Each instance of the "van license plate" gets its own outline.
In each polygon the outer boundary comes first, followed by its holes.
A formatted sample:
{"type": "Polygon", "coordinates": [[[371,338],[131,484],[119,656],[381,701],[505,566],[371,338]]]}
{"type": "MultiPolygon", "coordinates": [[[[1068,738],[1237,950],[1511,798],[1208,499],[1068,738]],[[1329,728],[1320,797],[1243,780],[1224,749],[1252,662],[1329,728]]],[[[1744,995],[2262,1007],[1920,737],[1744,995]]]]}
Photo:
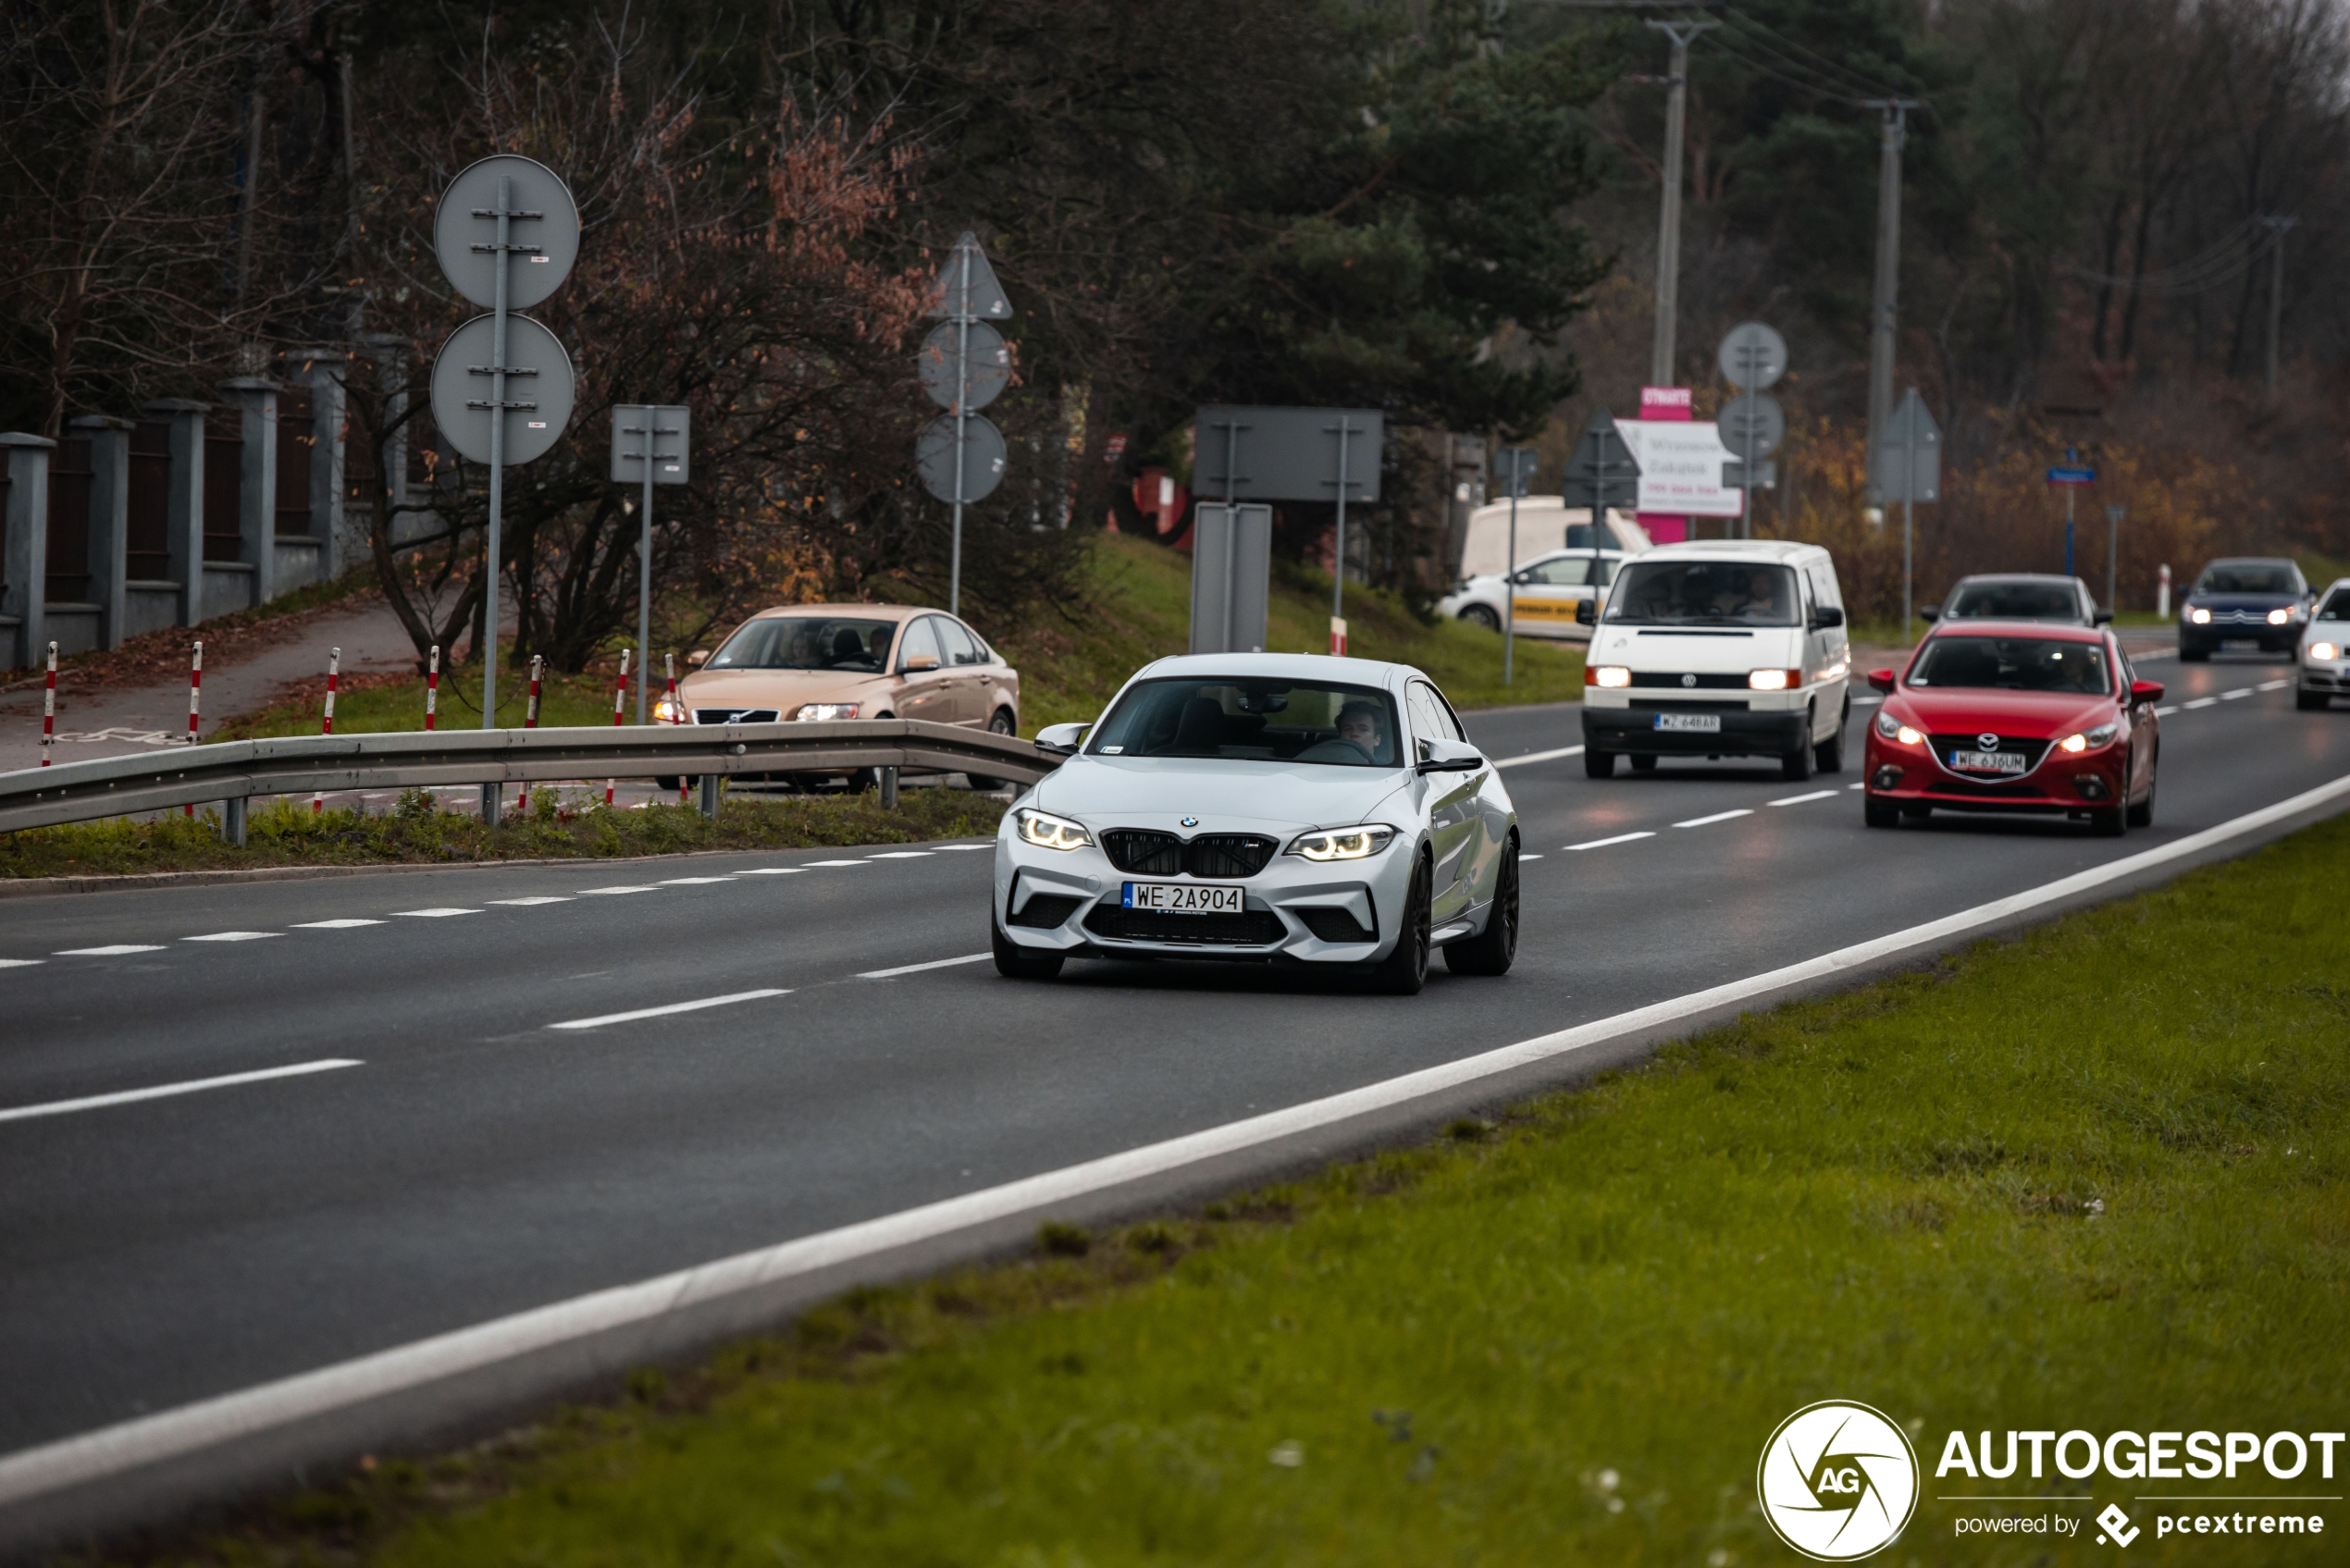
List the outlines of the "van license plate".
{"type": "Polygon", "coordinates": [[[1240,914],[1244,912],[1244,895],[1240,887],[1169,883],[1147,883],[1127,882],[1123,883],[1122,907],[1166,913],[1207,915],[1219,914],[1240,914]]]}
{"type": "Polygon", "coordinates": [[[1713,713],[1677,713],[1659,712],[1654,717],[1653,729],[1658,732],[1719,733],[1721,726],[1721,715],[1713,713]]]}
{"type": "Polygon", "coordinates": [[[2027,771],[2027,759],[2022,753],[1971,751],[1954,751],[1950,756],[1950,766],[1957,771],[2020,775],[2027,771]]]}

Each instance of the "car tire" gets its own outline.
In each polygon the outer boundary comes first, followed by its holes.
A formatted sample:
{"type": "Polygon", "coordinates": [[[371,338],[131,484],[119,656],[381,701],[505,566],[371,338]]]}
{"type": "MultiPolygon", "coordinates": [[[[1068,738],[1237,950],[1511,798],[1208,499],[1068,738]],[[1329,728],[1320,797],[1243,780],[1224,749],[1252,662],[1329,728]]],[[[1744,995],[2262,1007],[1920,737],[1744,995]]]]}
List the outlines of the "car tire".
{"type": "Polygon", "coordinates": [[[691,788],[695,781],[691,775],[682,779],[676,775],[655,775],[652,780],[657,790],[665,793],[674,793],[691,788]]]}
{"type": "Polygon", "coordinates": [[[2297,688],[2295,696],[2296,709],[2303,711],[2321,711],[2330,709],[2331,694],[2297,688]]]}
{"type": "Polygon", "coordinates": [[[2092,809],[2088,814],[2092,834],[2098,837],[2119,837],[2124,834],[2128,824],[2126,809],[2119,806],[2109,808],[2092,809]]]}
{"type": "Polygon", "coordinates": [[[1788,782],[1803,782],[1812,778],[1815,749],[1807,737],[1794,750],[1781,755],[1783,779],[1788,782]]]}
{"type": "Polygon", "coordinates": [[[2150,769],[2146,791],[2144,801],[2129,805],[2126,809],[2126,826],[2133,828],[2146,828],[2153,824],[2159,769],[2150,769]]]}
{"type": "Polygon", "coordinates": [[[1897,806],[1889,802],[1883,802],[1872,797],[1864,797],[1864,822],[1867,827],[1874,829],[1893,829],[1899,825],[1902,814],[1897,806]]]}
{"type": "Polygon", "coordinates": [[[1008,980],[1046,981],[1056,978],[1063,967],[1066,956],[1058,952],[1038,953],[1019,946],[1007,936],[991,913],[991,933],[994,962],[998,973],[1008,980]]]}
{"type": "Polygon", "coordinates": [[[1587,777],[1593,779],[1608,779],[1614,777],[1615,754],[1587,747],[1583,757],[1587,777]]]}
{"type": "Polygon", "coordinates": [[[1651,773],[1656,771],[1659,759],[1653,755],[1633,754],[1628,757],[1630,768],[1636,773],[1651,773]]]}
{"type": "Polygon", "coordinates": [[[2210,657],[2210,649],[2191,647],[2183,643],[2179,651],[2179,658],[2183,663],[2208,662],[2210,657]]]}
{"type": "MultiPolygon", "coordinates": [[[[1008,736],[1016,735],[1017,724],[1009,709],[998,709],[992,716],[987,726],[988,734],[1008,736]]],[[[991,776],[967,773],[966,778],[971,789],[988,794],[1003,788],[1011,781],[991,776]]]]}
{"type": "Polygon", "coordinates": [[[1513,963],[1518,938],[1520,910],[1518,842],[1514,833],[1505,845],[1497,878],[1496,890],[1485,930],[1477,936],[1451,944],[1442,949],[1446,967],[1452,973],[1475,976],[1497,976],[1506,973],[1513,963]]]}
{"type": "Polygon", "coordinates": [[[1849,726],[1849,700],[1848,697],[1837,729],[1829,738],[1815,745],[1813,752],[1816,772],[1823,774],[1841,773],[1844,765],[1846,731],[1849,726]]]}
{"type": "Polygon", "coordinates": [[[1431,918],[1431,870],[1424,857],[1416,863],[1400,921],[1399,934],[1393,951],[1377,966],[1374,977],[1377,988],[1391,995],[1415,995],[1423,989],[1429,967],[1431,918]]]}
{"type": "Polygon", "coordinates": [[[1490,607],[1481,604],[1472,604],[1464,608],[1459,614],[1459,619],[1498,635],[1501,629],[1501,619],[1490,607]]]}

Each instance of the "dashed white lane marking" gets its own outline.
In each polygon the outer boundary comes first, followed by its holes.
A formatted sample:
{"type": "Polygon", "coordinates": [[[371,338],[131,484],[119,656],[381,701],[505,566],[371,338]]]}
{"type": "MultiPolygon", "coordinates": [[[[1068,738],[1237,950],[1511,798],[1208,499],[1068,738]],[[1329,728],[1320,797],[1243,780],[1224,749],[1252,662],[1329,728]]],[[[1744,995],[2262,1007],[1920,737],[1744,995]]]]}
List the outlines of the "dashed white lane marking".
{"type": "Polygon", "coordinates": [[[1519,857],[1520,861],[1538,860],[1544,858],[1542,854],[1537,853],[1522,853],[1519,857]]]}
{"type": "Polygon", "coordinates": [[[729,876],[693,876],[663,880],[659,885],[667,886],[702,885],[723,883],[734,880],[729,876]]]}
{"type": "Polygon", "coordinates": [[[1705,826],[1754,814],[1750,809],[1736,809],[1693,819],[1678,821],[1672,824],[1675,828],[1690,828],[1705,826]]]}
{"type": "Polygon", "coordinates": [[[748,875],[770,875],[797,874],[806,868],[796,867],[768,867],[748,868],[738,874],[748,875]]]}
{"type": "Polygon", "coordinates": [[[689,1001],[549,1024],[548,1029],[576,1031],[727,1006],[753,1000],[790,994],[788,989],[764,988],[689,1001]]]}
{"type": "Polygon", "coordinates": [[[299,923],[292,929],[336,930],[352,929],[386,923],[383,920],[360,918],[345,918],[299,923]]]}
{"type": "Polygon", "coordinates": [[[865,859],[835,859],[808,863],[812,868],[843,868],[862,865],[868,863],[865,859]]]}
{"type": "Polygon", "coordinates": [[[991,958],[991,952],[970,955],[859,973],[858,978],[883,979],[923,971],[980,962],[991,958]]]}
{"type": "Polygon", "coordinates": [[[2155,716],[2159,717],[2168,716],[2177,713],[2181,710],[2175,705],[2157,707],[2154,710],[2155,716]]]}
{"type": "Polygon", "coordinates": [[[186,937],[181,940],[192,942],[221,942],[231,943],[271,938],[283,933],[274,932],[254,931],[229,931],[186,937]]]}
{"type": "Polygon", "coordinates": [[[2264,692],[2282,689],[2294,684],[2292,680],[2288,678],[2262,683],[2253,689],[2264,692]]]}
{"type": "Polygon", "coordinates": [[[1858,791],[1864,790],[1866,786],[1865,782],[1855,782],[1845,786],[1848,791],[1858,791]]]}
{"type": "Polygon", "coordinates": [[[1834,789],[1823,789],[1796,796],[1771,800],[1765,804],[1772,807],[1783,807],[1824,799],[1834,798],[1839,792],[1834,789]]]}
{"type": "Polygon", "coordinates": [[[896,851],[877,853],[870,858],[875,859],[893,859],[921,858],[927,858],[934,852],[929,851],[896,851]]]}
{"type": "Polygon", "coordinates": [[[1498,769],[1503,769],[1577,756],[1584,752],[1585,747],[1578,745],[1570,747],[1522,755],[1506,759],[1495,759],[1493,765],[1498,769]]]}
{"type": "Polygon", "coordinates": [[[1639,831],[1564,846],[1567,851],[1580,851],[1614,846],[1656,836],[1652,831],[1639,831]]]}
{"type": "Polygon", "coordinates": [[[1879,697],[1856,698],[1853,702],[1853,706],[1857,708],[1880,706],[1885,698],[1879,697]]]}
{"type": "Polygon", "coordinates": [[[36,1105],[0,1108],[0,1122],[40,1117],[139,1102],[254,1082],[306,1075],[363,1065],[358,1059],[328,1058],[294,1065],[36,1105]]]}
{"type": "Polygon", "coordinates": [[[31,967],[45,963],[43,959],[0,958],[0,969],[20,967],[31,967]]]}
{"type": "MultiPolygon", "coordinates": [[[[937,847],[942,851],[952,852],[991,850],[995,847],[994,841],[985,843],[974,844],[959,844],[942,845],[937,847]]],[[[820,862],[816,864],[828,864],[831,862],[820,862]]]]}
{"type": "Polygon", "coordinates": [[[612,895],[640,893],[658,890],[655,886],[649,884],[629,884],[625,885],[611,885],[576,890],[580,895],[612,895]]]}
{"type": "Polygon", "coordinates": [[[54,956],[111,957],[165,950],[159,945],[117,944],[79,949],[60,950],[54,956]]]}
{"type": "Polygon", "coordinates": [[[459,907],[429,907],[404,911],[392,912],[396,918],[444,918],[472,914],[482,911],[476,909],[459,907]]]}
{"type": "Polygon", "coordinates": [[[572,901],[571,895],[532,895],[488,901],[493,905],[513,907],[536,907],[563,902],[572,901]]]}
{"type": "Polygon", "coordinates": [[[2184,708],[2191,710],[2202,709],[2216,705],[2218,698],[2214,697],[2206,697],[2185,702],[2184,708]]]}
{"type": "Polygon", "coordinates": [[[2253,694],[2253,688],[2235,688],[2219,694],[2222,700],[2246,698],[2253,694]]]}

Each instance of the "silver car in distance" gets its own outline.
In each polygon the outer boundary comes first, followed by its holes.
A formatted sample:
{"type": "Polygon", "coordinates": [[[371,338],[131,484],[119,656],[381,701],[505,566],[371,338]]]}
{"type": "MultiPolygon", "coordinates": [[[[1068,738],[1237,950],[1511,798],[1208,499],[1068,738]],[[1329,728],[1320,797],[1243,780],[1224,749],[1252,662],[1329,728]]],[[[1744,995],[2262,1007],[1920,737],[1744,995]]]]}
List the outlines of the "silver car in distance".
{"type": "Polygon", "coordinates": [[[1161,659],[1132,676],[1096,723],[1048,726],[1037,742],[1068,760],[1018,799],[998,830],[991,931],[996,965],[1008,978],[1049,980],[1068,957],[1238,959],[1360,968],[1393,994],[1418,993],[1437,947],[1455,973],[1500,975],[1511,966],[1517,940],[1519,831],[1513,805],[1495,769],[1468,740],[1450,706],[1425,674],[1408,666],[1313,655],[1240,654],[1161,659]]]}

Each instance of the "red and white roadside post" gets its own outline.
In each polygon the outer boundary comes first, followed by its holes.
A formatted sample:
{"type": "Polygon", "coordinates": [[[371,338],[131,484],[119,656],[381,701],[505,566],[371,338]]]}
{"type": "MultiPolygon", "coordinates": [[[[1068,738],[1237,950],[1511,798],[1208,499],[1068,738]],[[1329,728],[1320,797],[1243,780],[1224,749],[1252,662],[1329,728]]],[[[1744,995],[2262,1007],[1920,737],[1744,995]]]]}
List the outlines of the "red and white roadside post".
{"type": "MultiPolygon", "coordinates": [[[[619,673],[614,690],[613,727],[620,727],[623,722],[623,710],[627,685],[630,650],[624,648],[620,661],[619,673]]],[[[605,803],[608,809],[613,806],[615,781],[608,778],[605,803]]]]}
{"type": "MultiPolygon", "coordinates": [[[[191,673],[189,718],[187,743],[192,747],[197,744],[200,721],[200,692],[203,643],[199,640],[193,646],[191,673]]],[[[184,807],[185,816],[192,820],[194,814],[194,806],[191,803],[184,807]]]]}
{"type": "Polygon", "coordinates": [[[2172,579],[2171,566],[2164,562],[2158,569],[2157,614],[2158,618],[2166,621],[2170,618],[2172,579]]]}
{"type": "MultiPolygon", "coordinates": [[[[329,666],[322,722],[322,735],[332,735],[333,730],[335,703],[339,682],[340,648],[330,648],[329,666]]],[[[323,793],[315,790],[313,803],[314,815],[323,813],[323,793]]]]}
{"type": "MultiPolygon", "coordinates": [[[[525,730],[535,729],[538,719],[543,660],[541,656],[533,654],[530,670],[530,678],[526,710],[525,730]]],[[[526,816],[529,807],[529,784],[526,779],[518,792],[517,812],[526,816]]]]}
{"type": "MultiPolygon", "coordinates": [[[[679,700],[674,668],[674,653],[664,653],[664,661],[667,697],[672,716],[671,723],[682,724],[684,721],[679,700]]],[[[688,793],[686,777],[681,773],[678,777],[679,795],[677,803],[682,807],[687,804],[688,793]]]]}
{"type": "Polygon", "coordinates": [[[424,728],[427,733],[436,729],[437,693],[440,650],[438,645],[433,645],[429,651],[424,728]]]}
{"type": "Polygon", "coordinates": [[[58,648],[56,642],[52,641],[47,644],[46,672],[43,700],[43,722],[41,767],[46,768],[51,765],[54,742],[54,730],[58,648]]]}

